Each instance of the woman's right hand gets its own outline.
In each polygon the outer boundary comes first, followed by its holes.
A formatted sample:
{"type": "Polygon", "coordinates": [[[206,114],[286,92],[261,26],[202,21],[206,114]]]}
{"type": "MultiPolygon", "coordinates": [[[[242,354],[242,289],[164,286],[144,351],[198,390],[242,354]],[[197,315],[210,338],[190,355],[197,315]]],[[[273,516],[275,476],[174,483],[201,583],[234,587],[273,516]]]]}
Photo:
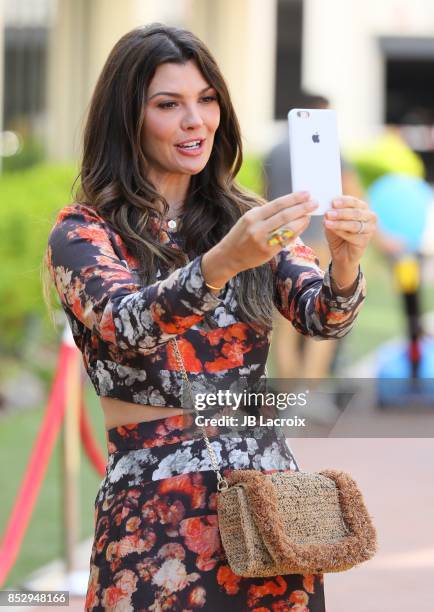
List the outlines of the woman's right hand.
{"type": "Polygon", "coordinates": [[[270,246],[268,242],[269,234],[285,225],[295,233],[288,242],[294,241],[309,225],[311,213],[318,207],[318,203],[310,199],[310,194],[306,192],[296,192],[278,198],[263,205],[255,207],[246,212],[242,216],[221,241],[203,256],[202,267],[206,282],[219,286],[223,285],[233,276],[244,270],[256,267],[267,262],[283,248],[281,244],[270,246]]]}

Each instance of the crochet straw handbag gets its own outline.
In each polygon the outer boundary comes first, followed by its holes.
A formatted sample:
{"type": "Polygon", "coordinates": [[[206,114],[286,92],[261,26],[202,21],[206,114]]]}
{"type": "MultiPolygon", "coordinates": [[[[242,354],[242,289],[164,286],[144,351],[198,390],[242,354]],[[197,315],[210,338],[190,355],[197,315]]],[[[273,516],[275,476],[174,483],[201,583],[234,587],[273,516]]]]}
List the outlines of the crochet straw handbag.
{"type": "MultiPolygon", "coordinates": [[[[224,479],[220,473],[216,456],[203,426],[202,434],[217,481],[217,509],[220,534],[229,565],[236,575],[247,577],[261,577],[290,574],[307,574],[345,571],[371,558],[377,550],[376,532],[357,485],[350,475],[342,471],[326,470],[314,474],[289,470],[267,474],[254,470],[234,470],[224,479]]],[[[192,399],[193,406],[197,414],[191,386],[175,339],[175,354],[192,399]]]]}

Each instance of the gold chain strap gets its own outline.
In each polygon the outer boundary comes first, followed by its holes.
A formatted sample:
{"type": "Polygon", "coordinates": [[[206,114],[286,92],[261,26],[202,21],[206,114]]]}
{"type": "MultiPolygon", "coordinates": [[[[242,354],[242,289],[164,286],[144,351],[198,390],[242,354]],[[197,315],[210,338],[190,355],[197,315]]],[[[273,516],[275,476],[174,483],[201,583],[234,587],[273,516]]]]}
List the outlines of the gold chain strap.
{"type": "MultiPolygon", "coordinates": [[[[213,470],[215,472],[217,479],[217,490],[220,491],[226,490],[229,486],[227,481],[220,473],[217,457],[208,437],[204,426],[200,425],[202,433],[202,437],[205,443],[213,470]]],[[[190,394],[193,406],[196,416],[200,416],[195,404],[192,388],[186,372],[183,360],[179,350],[176,338],[174,338],[170,341],[173,342],[175,354],[180,369],[190,394]]]]}

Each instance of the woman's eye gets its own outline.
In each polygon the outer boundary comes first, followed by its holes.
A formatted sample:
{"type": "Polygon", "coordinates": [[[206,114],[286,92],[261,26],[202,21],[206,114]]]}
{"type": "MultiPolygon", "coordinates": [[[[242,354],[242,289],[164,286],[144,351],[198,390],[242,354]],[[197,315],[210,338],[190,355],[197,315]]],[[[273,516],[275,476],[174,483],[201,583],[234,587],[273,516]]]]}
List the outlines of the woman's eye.
{"type": "MultiPolygon", "coordinates": [[[[169,109],[174,108],[177,106],[177,102],[173,101],[170,101],[166,102],[162,102],[158,104],[158,107],[164,109],[169,109]]],[[[216,96],[205,96],[200,99],[205,103],[208,104],[214,101],[218,101],[216,96]]]]}
{"type": "Polygon", "coordinates": [[[166,102],[158,104],[158,107],[161,108],[165,109],[166,108],[172,108],[174,107],[170,105],[176,105],[176,102],[166,102]]]}

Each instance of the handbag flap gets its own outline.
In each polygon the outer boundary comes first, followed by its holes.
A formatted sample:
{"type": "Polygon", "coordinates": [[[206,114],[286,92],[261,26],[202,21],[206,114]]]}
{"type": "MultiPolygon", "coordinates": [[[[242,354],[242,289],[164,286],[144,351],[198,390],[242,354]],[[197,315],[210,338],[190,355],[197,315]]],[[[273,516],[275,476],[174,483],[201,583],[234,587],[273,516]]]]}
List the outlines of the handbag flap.
{"type": "Polygon", "coordinates": [[[260,534],[254,521],[249,520],[251,516],[248,506],[248,499],[242,486],[234,486],[218,495],[218,511],[219,521],[226,526],[220,530],[221,539],[225,551],[230,551],[231,567],[236,574],[243,575],[254,569],[263,569],[263,564],[270,565],[273,561],[268,551],[265,547],[260,534]],[[244,537],[239,537],[241,532],[244,537]]]}

